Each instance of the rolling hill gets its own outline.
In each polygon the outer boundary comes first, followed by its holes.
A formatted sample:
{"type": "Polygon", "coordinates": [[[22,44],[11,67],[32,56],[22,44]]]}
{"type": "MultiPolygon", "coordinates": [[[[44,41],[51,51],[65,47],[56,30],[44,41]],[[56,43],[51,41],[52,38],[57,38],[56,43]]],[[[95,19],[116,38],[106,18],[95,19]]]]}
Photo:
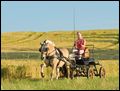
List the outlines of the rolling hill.
{"type": "MultiPolygon", "coordinates": [[[[6,32],[2,33],[1,38],[1,47],[2,51],[34,51],[38,50],[40,42],[45,41],[43,40],[48,39],[50,40],[55,42],[53,43],[55,43],[57,47],[71,47],[73,46],[74,38],[74,32],[72,31],[67,31],[63,32],[6,32]]],[[[87,40],[87,44],[89,45],[90,44],[94,44],[95,46],[95,48],[106,49],[118,49],[119,32],[117,29],[111,29],[109,30],[92,30],[80,31],[85,39],[87,40]]]]}

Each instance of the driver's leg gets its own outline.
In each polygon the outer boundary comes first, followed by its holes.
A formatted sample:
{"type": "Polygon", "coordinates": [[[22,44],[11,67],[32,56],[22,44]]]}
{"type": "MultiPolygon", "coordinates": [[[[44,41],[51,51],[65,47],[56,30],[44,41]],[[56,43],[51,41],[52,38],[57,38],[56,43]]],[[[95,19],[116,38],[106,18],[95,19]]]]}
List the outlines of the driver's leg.
{"type": "Polygon", "coordinates": [[[82,55],[84,52],[84,50],[79,50],[80,60],[82,56],[82,55]]]}

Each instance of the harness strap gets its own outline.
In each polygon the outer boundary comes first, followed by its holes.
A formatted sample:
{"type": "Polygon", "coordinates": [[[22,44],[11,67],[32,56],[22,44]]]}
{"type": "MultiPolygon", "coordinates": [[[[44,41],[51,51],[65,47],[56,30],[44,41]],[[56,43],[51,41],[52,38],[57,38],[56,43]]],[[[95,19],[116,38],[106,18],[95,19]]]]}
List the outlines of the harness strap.
{"type": "Polygon", "coordinates": [[[63,58],[63,54],[59,48],[55,47],[56,53],[57,58],[60,60],[64,59],[63,58]]]}
{"type": "Polygon", "coordinates": [[[58,59],[68,64],[70,64],[69,59],[67,57],[63,56],[63,54],[59,48],[55,47],[55,48],[59,53],[58,55],[59,56],[58,59]],[[66,59],[64,60],[64,59],[66,59]],[[65,61],[66,60],[66,61],[65,61]]]}

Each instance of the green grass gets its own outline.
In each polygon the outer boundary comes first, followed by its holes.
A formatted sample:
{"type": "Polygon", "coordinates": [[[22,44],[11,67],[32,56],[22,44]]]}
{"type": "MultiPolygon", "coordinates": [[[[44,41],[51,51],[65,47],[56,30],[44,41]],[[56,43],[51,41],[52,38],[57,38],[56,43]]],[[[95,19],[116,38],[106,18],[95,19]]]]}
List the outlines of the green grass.
{"type": "MultiPolygon", "coordinates": [[[[65,78],[57,80],[50,81],[50,77],[51,69],[50,67],[44,69],[45,73],[45,78],[43,79],[41,78],[40,73],[40,64],[43,63],[39,60],[21,60],[17,59],[19,60],[2,60],[1,63],[2,68],[1,71],[5,74],[2,74],[1,83],[2,89],[11,90],[21,90],[25,89],[36,90],[46,90],[50,89],[59,90],[65,90],[69,89],[76,90],[95,90],[99,89],[104,90],[112,90],[119,89],[119,61],[117,60],[100,60],[98,61],[102,64],[106,71],[106,78],[104,79],[100,79],[99,77],[95,77],[95,75],[93,79],[87,79],[87,77],[81,77],[73,79],[73,80],[65,78]],[[26,73],[25,75],[21,73],[26,73]]],[[[99,71],[99,67],[97,67],[98,69],[99,71]]]]}
{"type": "MultiPolygon", "coordinates": [[[[19,51],[21,52],[1,52],[1,59],[36,59],[34,60],[38,59],[39,61],[40,57],[40,53],[37,49],[37,51],[33,51],[29,52],[30,51],[23,52],[19,51]]],[[[111,59],[117,60],[119,57],[119,50],[111,49],[99,49],[95,48],[94,53],[94,58],[100,60],[113,60],[111,59]]],[[[92,54],[91,55],[92,57],[92,54]]]]}
{"type": "Polygon", "coordinates": [[[118,90],[119,88],[119,82],[118,78],[120,77],[108,77],[104,79],[100,79],[99,77],[94,77],[96,78],[92,79],[83,78],[82,77],[77,79],[76,78],[72,80],[70,79],[62,79],[50,81],[51,80],[33,79],[26,79],[18,80],[20,79],[9,81],[8,80],[2,81],[1,89],[4,90],[2,89],[7,90],[118,90]]]}

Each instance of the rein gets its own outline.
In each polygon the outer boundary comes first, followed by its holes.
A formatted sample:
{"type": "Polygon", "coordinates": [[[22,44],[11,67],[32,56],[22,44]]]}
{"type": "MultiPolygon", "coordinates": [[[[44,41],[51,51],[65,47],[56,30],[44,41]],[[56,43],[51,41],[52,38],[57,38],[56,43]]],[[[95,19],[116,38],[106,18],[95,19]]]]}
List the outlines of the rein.
{"type": "MultiPolygon", "coordinates": [[[[46,56],[48,56],[56,50],[53,50],[53,51],[47,54],[46,56]]],[[[52,54],[52,56],[53,56],[53,55],[52,54]]]]}
{"type": "Polygon", "coordinates": [[[57,60],[60,56],[60,54],[56,47],[55,46],[55,50],[54,50],[48,54],[46,56],[47,59],[57,58],[57,60]],[[55,52],[55,54],[50,56],[48,56],[52,53],[55,52]],[[58,58],[58,56],[59,56],[59,57],[58,58]]]}

